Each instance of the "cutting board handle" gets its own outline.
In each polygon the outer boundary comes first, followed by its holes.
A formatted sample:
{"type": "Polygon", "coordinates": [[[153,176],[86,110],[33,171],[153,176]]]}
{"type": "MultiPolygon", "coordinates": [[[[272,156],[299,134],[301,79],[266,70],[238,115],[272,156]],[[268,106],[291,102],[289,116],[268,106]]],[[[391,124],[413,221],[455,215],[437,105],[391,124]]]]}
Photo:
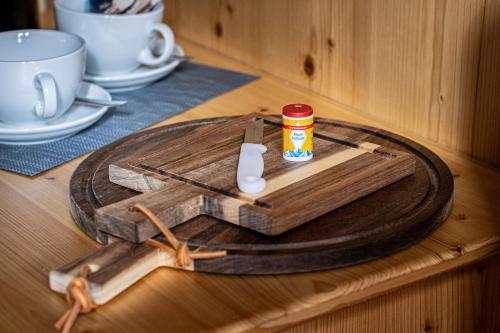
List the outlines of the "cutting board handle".
{"type": "Polygon", "coordinates": [[[169,229],[188,221],[200,215],[207,215],[223,220],[227,222],[245,227],[251,227],[255,230],[267,234],[272,233],[272,222],[265,207],[250,207],[254,200],[250,199],[232,197],[219,193],[172,178],[168,178],[158,190],[152,180],[143,177],[139,180],[133,177],[128,177],[123,171],[115,182],[119,181],[120,185],[135,189],[142,188],[149,183],[153,187],[150,191],[135,196],[100,208],[95,211],[94,216],[100,231],[132,242],[139,243],[157,235],[161,232],[145,218],[143,214],[130,210],[134,205],[139,204],[143,205],[159,218],[163,225],[169,229]]]}
{"type": "Polygon", "coordinates": [[[168,185],[158,190],[144,193],[131,198],[114,203],[96,210],[94,216],[99,225],[101,231],[124,238],[133,242],[139,243],[159,233],[158,229],[146,219],[144,215],[131,209],[135,204],[140,204],[146,207],[162,221],[163,225],[168,228],[172,228],[202,214],[204,209],[204,190],[178,181],[171,181],[168,185]]]}
{"type": "MultiPolygon", "coordinates": [[[[68,285],[73,279],[79,275],[83,267],[89,266],[92,272],[88,275],[87,279],[89,283],[89,289],[90,296],[95,304],[101,305],[106,303],[126,289],[159,267],[174,267],[178,269],[189,270],[194,270],[194,263],[184,267],[176,267],[175,257],[164,251],[156,248],[144,243],[136,244],[129,242],[117,241],[100,248],[96,251],[67,265],[51,271],[49,277],[51,290],[61,293],[65,293],[68,285]]],[[[159,236],[158,240],[164,239],[159,236]]]]}

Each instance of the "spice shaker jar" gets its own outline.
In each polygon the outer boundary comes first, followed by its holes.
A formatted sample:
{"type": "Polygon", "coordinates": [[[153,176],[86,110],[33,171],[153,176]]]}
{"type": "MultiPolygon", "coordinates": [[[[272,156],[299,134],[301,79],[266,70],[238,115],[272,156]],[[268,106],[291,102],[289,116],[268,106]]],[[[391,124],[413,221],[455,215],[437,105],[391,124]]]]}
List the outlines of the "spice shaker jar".
{"type": "Polygon", "coordinates": [[[304,104],[290,104],[283,107],[282,112],[283,147],[283,158],[289,161],[305,161],[310,160],[313,156],[313,110],[311,106],[304,104]]]}

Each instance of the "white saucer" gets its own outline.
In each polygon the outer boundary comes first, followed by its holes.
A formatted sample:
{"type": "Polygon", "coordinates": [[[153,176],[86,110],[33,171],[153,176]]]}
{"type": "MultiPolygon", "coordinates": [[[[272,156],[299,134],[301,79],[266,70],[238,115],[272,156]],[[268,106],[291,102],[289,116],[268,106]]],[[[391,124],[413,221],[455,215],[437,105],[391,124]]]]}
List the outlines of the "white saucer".
{"type": "MultiPolygon", "coordinates": [[[[0,144],[25,145],[40,144],[58,140],[71,136],[95,123],[106,113],[109,107],[97,107],[75,103],[62,116],[54,120],[48,121],[45,126],[33,128],[11,128],[4,124],[0,123],[0,144]]],[[[83,82],[82,88],[88,91],[85,97],[99,99],[112,100],[111,95],[104,89],[94,84],[83,82]]]]}
{"type": "MultiPolygon", "coordinates": [[[[181,62],[181,60],[166,60],[168,61],[159,66],[151,67],[143,65],[129,73],[109,76],[103,76],[86,73],[83,80],[98,84],[112,93],[129,91],[141,88],[171,73],[181,62]]],[[[173,54],[175,55],[184,56],[184,50],[179,45],[175,45],[173,54]]]]}

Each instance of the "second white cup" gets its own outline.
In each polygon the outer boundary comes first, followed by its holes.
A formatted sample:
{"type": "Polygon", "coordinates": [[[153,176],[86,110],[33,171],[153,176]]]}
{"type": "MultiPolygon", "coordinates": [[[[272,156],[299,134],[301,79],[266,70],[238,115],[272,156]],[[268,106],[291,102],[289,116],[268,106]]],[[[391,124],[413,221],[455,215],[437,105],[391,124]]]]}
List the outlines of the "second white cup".
{"type": "Polygon", "coordinates": [[[87,45],[87,65],[86,69],[88,73],[98,75],[117,75],[132,71],[142,64],[152,66],[160,65],[170,57],[174,49],[175,41],[172,30],[166,25],[162,21],[164,7],[161,5],[153,11],[138,14],[126,15],[108,15],[74,10],[82,0],[56,0],[55,5],[57,29],[76,34],[84,38],[87,45]],[[150,40],[155,32],[159,33],[164,40],[162,53],[156,57],[150,47],[150,40]]]}

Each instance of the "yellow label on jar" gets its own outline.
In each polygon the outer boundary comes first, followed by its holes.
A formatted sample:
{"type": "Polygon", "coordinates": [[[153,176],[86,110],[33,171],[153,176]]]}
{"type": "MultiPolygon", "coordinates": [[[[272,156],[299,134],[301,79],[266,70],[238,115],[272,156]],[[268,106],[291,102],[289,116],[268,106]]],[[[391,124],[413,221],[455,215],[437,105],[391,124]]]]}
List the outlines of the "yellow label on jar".
{"type": "Polygon", "coordinates": [[[302,118],[295,118],[289,117],[282,115],[283,145],[283,157],[288,160],[295,161],[303,161],[311,159],[313,155],[313,116],[302,118]]]}

